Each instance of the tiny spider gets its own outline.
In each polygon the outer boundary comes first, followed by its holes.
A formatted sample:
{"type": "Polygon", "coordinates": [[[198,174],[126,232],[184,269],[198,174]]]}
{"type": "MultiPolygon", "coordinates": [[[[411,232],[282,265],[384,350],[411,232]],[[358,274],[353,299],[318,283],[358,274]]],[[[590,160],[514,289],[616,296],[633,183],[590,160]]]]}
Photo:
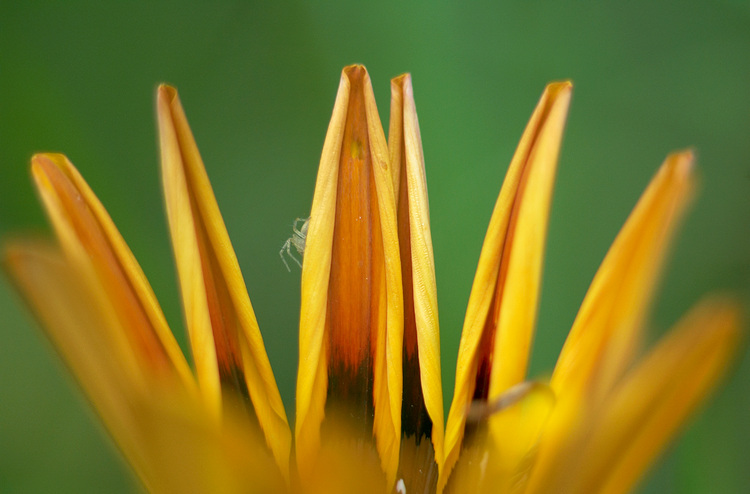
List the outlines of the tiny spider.
{"type": "Polygon", "coordinates": [[[310,217],[307,218],[296,218],[293,224],[293,234],[284,243],[279,253],[282,260],[288,271],[292,272],[285,258],[284,253],[302,268],[301,260],[298,260],[292,253],[291,249],[293,246],[302,259],[304,254],[306,239],[310,217]],[[299,222],[303,222],[302,226],[298,230],[297,225],[299,222]]]}

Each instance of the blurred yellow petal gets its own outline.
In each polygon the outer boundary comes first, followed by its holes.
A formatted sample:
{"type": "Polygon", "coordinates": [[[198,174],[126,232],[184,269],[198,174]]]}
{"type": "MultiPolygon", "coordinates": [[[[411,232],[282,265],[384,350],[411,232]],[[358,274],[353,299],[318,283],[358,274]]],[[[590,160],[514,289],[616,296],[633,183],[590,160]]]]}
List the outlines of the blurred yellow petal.
{"type": "Polygon", "coordinates": [[[142,431],[139,441],[147,447],[148,456],[144,459],[148,491],[158,493],[203,493],[240,494],[249,492],[248,486],[252,486],[252,492],[267,493],[279,493],[286,492],[287,483],[270,451],[266,447],[262,432],[246,420],[244,407],[236,407],[225,403],[222,424],[218,424],[205,407],[196,406],[196,400],[191,400],[180,394],[166,394],[158,397],[148,396],[131,398],[130,402],[142,431]]]}
{"type": "Polygon", "coordinates": [[[465,425],[464,411],[472,399],[493,399],[509,387],[524,380],[534,330],[549,209],[558,155],[573,86],[568,82],[549,84],[542,96],[523,135],[509,168],[488,228],[471,292],[459,349],[454,396],[449,415],[446,432],[446,453],[444,473],[448,473],[457,460],[465,425]]]}
{"type": "Polygon", "coordinates": [[[567,475],[558,458],[568,456],[579,447],[578,442],[582,440],[576,429],[586,426],[592,413],[630,363],[640,341],[643,322],[670,240],[690,198],[693,188],[693,154],[689,151],[669,156],[640,199],[606,256],[591,285],[558,360],[551,383],[558,397],[558,405],[551,420],[542,445],[533,485],[543,485],[555,481],[545,480],[567,475]]]}
{"type": "Polygon", "coordinates": [[[589,393],[600,396],[608,390],[630,363],[639,344],[643,323],[666,252],[674,231],[681,218],[693,190],[693,153],[688,151],[669,156],[653,179],[636,206],[607,254],[588,291],[558,360],[552,379],[553,387],[559,395],[589,393]]]}
{"type": "Polygon", "coordinates": [[[403,392],[405,404],[402,413],[402,450],[407,447],[404,441],[412,441],[418,447],[422,439],[431,440],[434,452],[422,453],[423,463],[411,463],[407,469],[404,464],[411,460],[411,455],[402,456],[399,477],[404,479],[406,492],[421,491],[437,482],[437,469],[442,465],[444,433],[443,397],[441,380],[440,345],[434,260],[429,220],[429,208],[422,146],[410,74],[405,74],[391,81],[391,115],[389,135],[389,147],[392,170],[398,171],[398,181],[394,182],[398,208],[398,224],[404,301],[403,392]]]}
{"type": "Polygon", "coordinates": [[[476,433],[467,438],[446,489],[450,493],[476,492],[481,493],[523,493],[536,457],[538,443],[555,402],[554,394],[548,385],[535,382],[524,382],[510,388],[499,397],[489,402],[479,401],[472,403],[466,413],[466,419],[475,429],[476,433]],[[489,433],[492,422],[499,422],[500,426],[509,433],[501,438],[489,433]]]}
{"type": "MultiPolygon", "coordinates": [[[[125,335],[118,326],[118,318],[110,311],[105,297],[92,276],[72,267],[58,247],[50,245],[46,242],[30,240],[17,240],[4,247],[4,266],[59,352],[78,380],[117,440],[131,438],[132,420],[128,415],[127,395],[136,387],[148,385],[150,381],[144,378],[135,355],[127,348],[125,335]]],[[[127,454],[132,453],[129,448],[123,448],[127,454]]]]}
{"type": "Polygon", "coordinates": [[[223,394],[245,398],[249,412],[254,414],[281,469],[287,473],[291,444],[291,436],[286,416],[239,266],[200,156],[176,91],[168,86],[160,86],[157,100],[164,187],[169,223],[182,293],[185,316],[196,366],[199,383],[210,405],[217,410],[221,407],[223,394]]]}
{"type": "Polygon", "coordinates": [[[373,435],[389,485],[393,485],[397,468],[401,425],[402,292],[394,196],[386,143],[367,72],[362,66],[351,66],[344,69],[322,154],[307,236],[301,284],[300,353],[297,387],[296,450],[298,466],[303,479],[310,475],[321,443],[321,426],[325,415],[347,416],[359,426],[359,439],[368,442],[373,435]]]}
{"type": "Polygon", "coordinates": [[[184,388],[139,372],[140,363],[118,339],[125,337],[119,316],[111,310],[106,291],[97,278],[71,266],[59,249],[37,241],[24,240],[11,243],[5,250],[5,266],[37,316],[43,327],[80,384],[118,446],[146,486],[153,492],[243,492],[249,480],[269,484],[275,482],[270,458],[264,452],[253,432],[244,426],[233,425],[219,429],[193,393],[184,388]],[[262,473],[263,477],[254,480],[252,474],[262,473]]]}
{"type": "Polygon", "coordinates": [[[193,378],[187,362],[168,327],[154,294],[140,267],[104,208],[78,172],[64,155],[56,154],[37,154],[32,159],[32,174],[46,210],[60,241],[62,249],[77,268],[91,273],[101,285],[108,288],[104,292],[122,324],[121,329],[127,345],[145,369],[160,377],[177,377],[186,387],[193,387],[193,378]]]}
{"type": "Polygon", "coordinates": [[[592,441],[577,459],[582,472],[575,476],[580,482],[577,491],[582,493],[597,492],[616,494],[629,492],[668,443],[723,375],[739,346],[740,313],[737,304],[730,300],[708,299],[692,310],[625,378],[615,389],[603,406],[603,411],[593,425],[591,432],[592,441]]]}
{"type": "Polygon", "coordinates": [[[321,446],[313,460],[312,468],[299,487],[298,492],[306,494],[380,494],[388,492],[385,477],[375,450],[362,447],[360,443],[351,440],[359,434],[358,424],[343,421],[330,421],[326,424],[324,437],[321,446]]]}

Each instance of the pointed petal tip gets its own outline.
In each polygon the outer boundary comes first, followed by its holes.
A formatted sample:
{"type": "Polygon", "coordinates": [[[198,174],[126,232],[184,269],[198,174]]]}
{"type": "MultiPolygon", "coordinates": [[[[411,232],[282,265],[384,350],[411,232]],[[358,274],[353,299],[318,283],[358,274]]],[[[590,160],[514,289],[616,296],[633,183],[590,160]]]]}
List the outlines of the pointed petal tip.
{"type": "Polygon", "coordinates": [[[690,149],[678,151],[669,154],[664,161],[658,171],[658,175],[662,175],[673,190],[679,190],[685,201],[690,202],[694,196],[697,183],[697,178],[694,150],[690,149]]]}
{"type": "Polygon", "coordinates": [[[573,87],[573,82],[570,80],[564,80],[562,81],[556,81],[548,83],[545,89],[555,98],[562,96],[568,96],[572,93],[573,87]]]}
{"type": "Polygon", "coordinates": [[[369,74],[365,66],[361,64],[353,64],[345,67],[342,71],[342,76],[349,80],[350,82],[359,81],[369,80],[369,74]]]}
{"type": "Polygon", "coordinates": [[[411,74],[409,73],[404,73],[391,79],[391,84],[392,88],[396,88],[400,90],[406,98],[413,99],[413,90],[411,74]]]}
{"type": "Polygon", "coordinates": [[[165,83],[160,83],[157,88],[157,90],[158,94],[162,95],[172,95],[177,93],[177,89],[173,86],[169,84],[165,83]]]}
{"type": "Polygon", "coordinates": [[[688,178],[694,174],[695,166],[695,151],[691,148],[688,149],[671,153],[667,157],[665,165],[670,167],[680,178],[688,178]]]}
{"type": "Polygon", "coordinates": [[[394,84],[398,85],[402,85],[407,81],[411,82],[411,74],[407,72],[408,73],[404,73],[392,78],[391,81],[394,84]]]}
{"type": "Polygon", "coordinates": [[[37,153],[33,154],[30,161],[31,161],[32,167],[36,164],[46,159],[50,159],[49,156],[53,153],[47,153],[43,152],[41,153],[37,153]]]}
{"type": "Polygon", "coordinates": [[[568,109],[572,98],[573,85],[570,80],[550,82],[545,88],[543,99],[544,98],[547,102],[548,108],[555,106],[560,106],[564,109],[560,116],[564,122],[566,118],[568,109]]]}
{"type": "Polygon", "coordinates": [[[367,71],[366,67],[362,64],[358,63],[354,63],[346,66],[342,69],[342,72],[347,73],[348,73],[359,70],[367,71]]]}
{"type": "Polygon", "coordinates": [[[745,337],[744,325],[745,321],[745,314],[742,301],[736,296],[732,294],[724,294],[720,293],[709,296],[705,306],[712,308],[717,319],[724,322],[725,331],[730,332],[735,340],[743,340],[745,337]]]}
{"type": "Polygon", "coordinates": [[[157,109],[162,102],[167,105],[171,105],[171,104],[177,97],[178,93],[176,88],[170,85],[165,83],[161,83],[157,88],[157,109]]]}
{"type": "Polygon", "coordinates": [[[60,173],[64,173],[64,167],[67,160],[65,155],[58,153],[35,153],[31,159],[31,176],[38,190],[40,190],[53,187],[50,182],[52,174],[56,175],[60,173]]]}
{"type": "Polygon", "coordinates": [[[39,168],[46,164],[61,167],[63,162],[67,161],[67,157],[64,154],[51,152],[42,152],[40,153],[36,153],[32,156],[30,161],[31,165],[32,171],[37,170],[41,171],[39,168]]]}
{"type": "Polygon", "coordinates": [[[45,173],[44,169],[44,165],[49,159],[46,154],[42,153],[38,153],[33,155],[30,161],[30,168],[32,177],[38,185],[40,179],[45,173]]]}

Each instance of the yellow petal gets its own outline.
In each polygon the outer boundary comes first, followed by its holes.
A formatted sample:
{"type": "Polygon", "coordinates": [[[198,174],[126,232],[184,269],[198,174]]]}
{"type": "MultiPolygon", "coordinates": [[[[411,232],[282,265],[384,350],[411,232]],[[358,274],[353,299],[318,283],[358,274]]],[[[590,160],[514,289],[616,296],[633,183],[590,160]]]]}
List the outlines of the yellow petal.
{"type": "Polygon", "coordinates": [[[129,349],[117,316],[111,310],[103,291],[92,273],[73,268],[60,249],[45,242],[29,240],[17,240],[6,245],[4,255],[4,266],[57,349],[78,379],[114,435],[128,437],[132,423],[118,418],[126,414],[127,404],[124,391],[147,385],[148,382],[165,383],[143,375],[137,356],[129,349]]]}
{"type": "Polygon", "coordinates": [[[530,488],[532,492],[568,475],[560,458],[570,457],[579,448],[592,414],[630,362],[640,341],[643,322],[669,242],[690,197],[693,187],[692,167],[693,157],[689,151],[669,156],[643,194],[609,251],[594,279],[560,355],[552,377],[551,384],[558,398],[558,403],[547,427],[530,488]]]}
{"type": "Polygon", "coordinates": [[[4,264],[67,365],[75,376],[120,450],[151,492],[244,492],[250,480],[257,487],[259,481],[275,482],[279,478],[253,431],[236,421],[231,421],[218,429],[195,393],[181,386],[179,382],[155,379],[151,373],[144,374],[137,357],[122,343],[125,333],[118,315],[111,308],[106,288],[93,273],[73,267],[59,250],[44,243],[26,240],[11,243],[4,252],[4,264]]]}
{"type": "Polygon", "coordinates": [[[39,192],[63,249],[68,257],[78,269],[90,272],[105,289],[110,304],[121,322],[126,344],[139,360],[141,366],[156,376],[176,376],[189,389],[194,385],[190,369],[169,328],[153,292],[140,267],[104,208],[78,172],[65,156],[57,154],[40,154],[32,157],[32,174],[39,192]]]}
{"type": "Polygon", "coordinates": [[[247,421],[244,410],[225,404],[222,424],[218,425],[205,406],[195,406],[197,402],[179,394],[165,394],[161,396],[136,397],[130,400],[133,413],[140,427],[138,439],[145,447],[144,470],[147,474],[145,483],[148,492],[169,493],[208,493],[237,494],[249,492],[280,493],[287,492],[287,483],[270,451],[265,446],[265,439],[259,430],[247,421]]]}
{"type": "MultiPolygon", "coordinates": [[[[414,480],[403,469],[399,476],[404,478],[407,492],[425,487],[410,484],[411,480],[432,483],[438,478],[430,479],[427,473],[436,461],[438,469],[442,464],[444,435],[439,332],[436,281],[429,218],[429,209],[423,152],[410,74],[406,74],[391,80],[391,115],[389,135],[389,149],[398,209],[399,246],[401,251],[401,259],[404,302],[403,390],[404,402],[402,416],[402,449],[406,439],[419,444],[423,436],[431,437],[434,453],[422,456],[426,464],[412,464],[410,470],[414,469],[414,480]]],[[[402,455],[402,463],[409,460],[402,455]]]]}
{"type": "Polygon", "coordinates": [[[548,214],[558,155],[572,89],[570,82],[553,83],[547,87],[523,135],[509,168],[488,228],[471,292],[459,349],[454,396],[446,429],[446,458],[443,473],[447,474],[457,459],[464,432],[465,420],[463,412],[472,400],[498,397],[507,388],[524,380],[535,321],[548,214]]]}
{"type": "Polygon", "coordinates": [[[502,413],[496,414],[489,418],[490,436],[492,441],[491,476],[495,480],[488,484],[500,487],[496,492],[523,492],[536,460],[540,440],[555,403],[554,393],[548,385],[541,383],[531,383],[525,382],[512,387],[501,396],[509,395],[516,388],[524,393],[522,399],[502,413]]]}
{"type": "Polygon", "coordinates": [[[555,402],[553,393],[548,385],[535,382],[525,382],[512,387],[496,399],[489,402],[473,402],[466,414],[467,423],[476,430],[462,447],[457,464],[449,479],[446,491],[453,493],[475,492],[488,493],[523,493],[534,463],[539,439],[555,402]],[[488,432],[491,428],[500,426],[506,434],[501,438],[488,432]]]}
{"type": "Polygon", "coordinates": [[[693,189],[693,153],[688,151],[669,156],[644,193],[607,254],[590,287],[564,346],[553,374],[552,385],[558,395],[590,393],[600,395],[608,390],[630,363],[639,343],[645,315],[660,273],[666,251],[673,233],[682,216],[693,189]]]}
{"type": "Polygon", "coordinates": [[[364,449],[356,441],[352,441],[352,437],[356,437],[358,433],[355,424],[331,421],[326,423],[325,432],[321,447],[313,460],[314,464],[310,475],[305,477],[298,489],[293,491],[306,494],[381,494],[389,492],[386,485],[386,479],[376,452],[364,449]],[[349,427],[355,425],[353,429],[349,427]]]}
{"type": "Polygon", "coordinates": [[[728,300],[715,299],[702,302],[685,317],[672,332],[661,341],[616,388],[603,407],[603,412],[591,429],[592,442],[578,459],[583,471],[576,477],[582,480],[578,492],[599,492],[615,494],[629,492],[647,469],[723,375],[737,350],[740,336],[740,313],[738,305],[728,300]]]}
{"type": "Polygon", "coordinates": [[[160,86],[157,100],[164,188],[169,222],[182,295],[186,321],[200,386],[209,404],[217,411],[221,408],[223,394],[244,397],[250,412],[255,414],[269,446],[282,470],[287,473],[291,442],[291,437],[285,413],[241,272],[201,158],[176,91],[168,86],[160,86]]]}
{"type": "Polygon", "coordinates": [[[374,435],[382,466],[391,486],[395,482],[400,436],[402,334],[403,330],[402,293],[394,196],[386,143],[367,72],[361,65],[344,68],[321,159],[308,229],[301,284],[300,353],[297,386],[296,451],[298,466],[303,477],[310,475],[321,444],[321,425],[325,414],[335,409],[353,417],[360,424],[361,438],[367,439],[374,435]]]}

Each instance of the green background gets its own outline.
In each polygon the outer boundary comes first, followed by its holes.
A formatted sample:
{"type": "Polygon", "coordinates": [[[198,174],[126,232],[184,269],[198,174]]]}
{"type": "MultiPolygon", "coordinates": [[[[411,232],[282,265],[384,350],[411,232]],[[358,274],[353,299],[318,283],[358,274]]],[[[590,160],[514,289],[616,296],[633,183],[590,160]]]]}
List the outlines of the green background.
{"type": "MultiPolygon", "coordinates": [[[[750,276],[750,7],[739,1],[564,5],[530,2],[490,7],[457,2],[380,3],[375,7],[325,2],[178,4],[67,2],[65,7],[36,3],[0,3],[0,234],[49,231],[29,180],[28,161],[34,151],[62,151],[76,164],[109,211],[146,272],[179,339],[185,339],[160,189],[154,113],[154,90],[159,82],[176,84],[197,139],[244,274],[288,413],[292,417],[300,270],[288,274],[277,254],[295,217],[308,215],[319,157],[342,66],[359,61],[369,68],[383,121],[388,121],[389,79],[405,71],[412,72],[425,152],[439,295],[445,395],[450,398],[461,324],[484,232],[511,155],[546,82],[570,77],[575,88],[551,216],[542,298],[531,376],[549,373],[593,274],[633,204],[669,151],[694,146],[698,154],[702,189],[676,241],[653,312],[651,334],[655,339],[706,292],[730,289],[747,302],[750,276]]],[[[0,282],[0,492],[130,492],[139,489],[59,360],[4,277],[0,282]]],[[[750,483],[750,358],[742,348],[734,373],[645,481],[642,492],[742,492],[750,483]]]]}

